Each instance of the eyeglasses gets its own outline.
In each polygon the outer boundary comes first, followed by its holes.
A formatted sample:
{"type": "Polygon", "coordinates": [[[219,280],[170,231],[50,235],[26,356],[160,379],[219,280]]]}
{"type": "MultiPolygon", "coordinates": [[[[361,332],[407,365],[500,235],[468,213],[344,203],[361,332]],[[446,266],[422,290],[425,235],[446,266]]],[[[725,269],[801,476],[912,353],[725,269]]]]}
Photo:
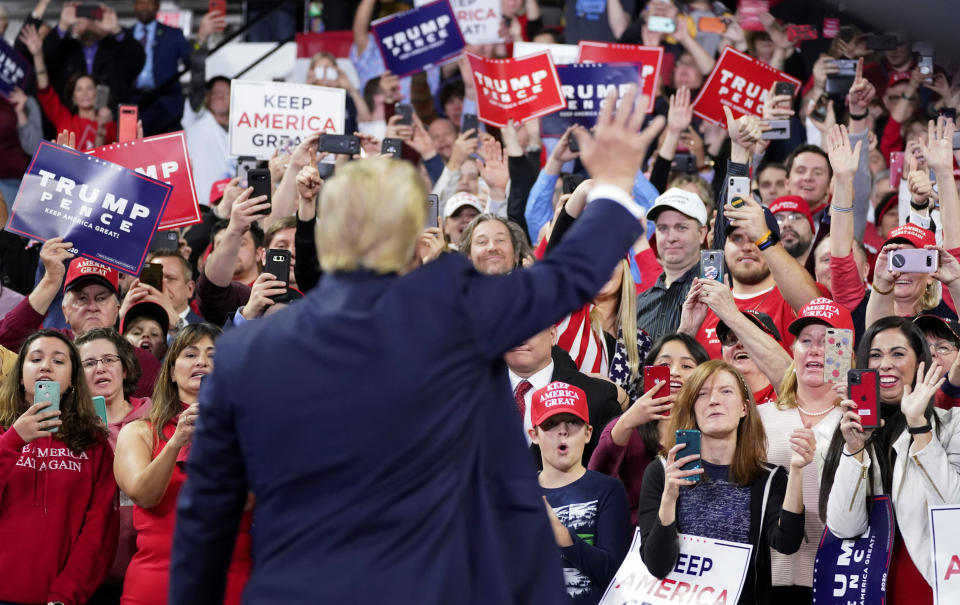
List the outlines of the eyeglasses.
{"type": "Polygon", "coordinates": [[[84,295],[76,295],[70,302],[71,306],[75,308],[83,308],[87,306],[92,302],[98,307],[106,306],[112,300],[116,300],[116,297],[111,293],[103,293],[91,298],[84,295]]]}
{"type": "Polygon", "coordinates": [[[790,213],[779,213],[775,215],[776,222],[780,226],[782,226],[789,222],[797,222],[806,220],[806,216],[804,214],[796,212],[790,213]]]}
{"type": "Polygon", "coordinates": [[[931,343],[929,347],[932,354],[940,356],[947,356],[956,353],[958,350],[957,346],[944,341],[939,343],[931,343]]]}
{"type": "Polygon", "coordinates": [[[102,363],[105,368],[115,365],[121,361],[120,357],[116,355],[106,355],[99,359],[86,359],[82,361],[82,365],[85,370],[91,370],[96,369],[98,365],[102,363]]]}

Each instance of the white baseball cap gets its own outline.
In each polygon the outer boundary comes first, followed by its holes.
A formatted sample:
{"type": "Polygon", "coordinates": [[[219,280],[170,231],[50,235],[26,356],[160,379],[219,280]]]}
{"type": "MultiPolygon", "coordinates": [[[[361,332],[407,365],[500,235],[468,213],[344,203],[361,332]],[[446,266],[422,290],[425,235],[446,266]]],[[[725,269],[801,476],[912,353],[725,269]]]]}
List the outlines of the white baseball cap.
{"type": "Polygon", "coordinates": [[[449,218],[461,208],[469,206],[475,208],[478,212],[483,213],[484,209],[478,197],[470,193],[464,192],[459,192],[448,198],[444,207],[443,219],[449,218]]]}
{"type": "Polygon", "coordinates": [[[668,209],[675,210],[698,221],[702,226],[706,226],[708,221],[706,208],[700,197],[695,194],[674,186],[655,199],[655,203],[647,213],[647,220],[655,220],[661,211],[668,209]]]}

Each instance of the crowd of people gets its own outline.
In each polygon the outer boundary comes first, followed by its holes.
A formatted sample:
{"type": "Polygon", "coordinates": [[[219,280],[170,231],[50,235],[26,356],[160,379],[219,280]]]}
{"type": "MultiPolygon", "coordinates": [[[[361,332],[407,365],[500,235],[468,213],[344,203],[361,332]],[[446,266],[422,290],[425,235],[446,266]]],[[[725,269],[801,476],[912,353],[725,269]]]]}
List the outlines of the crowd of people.
{"type": "Polygon", "coordinates": [[[620,41],[665,49],[652,113],[636,91],[608,99],[593,131],[573,125],[561,137],[542,137],[538,120],[464,128],[464,116],[477,115],[476,88],[463,58],[403,79],[387,72],[369,25],[388,5],[359,0],[348,57],[322,52],[311,58],[304,83],[345,89],[346,131],[356,133],[362,153],[325,163],[313,132],[260,163],[272,173],[271,195],[255,195],[228,149],[231,79],[206,76],[208,40],[226,27],[222,12],[204,14],[194,35],[158,22],[159,0],[133,0],[136,23],[122,28],[114,8],[102,4],[97,18],[78,16],[79,3],[65,1],[55,22],[40,0],[13,45],[34,70],[0,105],[0,212],[5,223],[32,155],[44,138],[85,151],[117,141],[117,104],[139,105],[139,137],[184,130],[203,220],[176,231],[174,249],[153,247],[146,260],[163,272],[161,283],[124,274],[76,254],[63,237],[37,242],[0,232],[0,605],[197,603],[370,601],[380,593],[410,603],[519,603],[598,603],[640,530],[642,563],[659,579],[675,569],[683,533],[753,546],[739,603],[811,604],[818,546],[825,531],[847,540],[869,531],[874,496],[889,495],[896,523],[884,594],[891,605],[934,603],[929,506],[960,503],[960,323],[960,202],[957,140],[960,80],[899,32],[886,50],[873,50],[881,33],[843,15],[836,37],[796,41],[787,31],[830,15],[797,0],[773,1],[752,30],[734,6],[700,0],[565,2],[562,27],[547,23],[536,0],[502,0],[502,43],[467,48],[486,57],[510,57],[512,42],[620,41]],[[769,89],[761,116],[727,114],[720,125],[694,115],[694,100],[728,45],[802,81],[795,95],[769,89]],[[868,422],[849,391],[847,368],[876,371],[878,415],[868,422]],[[264,270],[270,250],[290,256],[288,276],[264,270]],[[766,138],[772,120],[789,121],[788,138],[766,138]],[[908,251],[925,251],[931,267],[901,264],[908,251]],[[691,454],[679,431],[698,431],[701,451],[691,454]],[[386,138],[404,141],[398,158],[381,152],[386,138]],[[58,406],[34,398],[52,381],[58,406]],[[838,77],[839,60],[855,61],[855,74],[838,77]],[[437,195],[436,216],[426,216],[428,192],[437,195]],[[302,569],[323,579],[307,590],[302,569]],[[850,335],[838,357],[833,335],[850,335]],[[415,107],[409,125],[396,105],[415,107]],[[356,586],[359,567],[374,578],[356,586]],[[175,76],[189,67],[189,87],[175,76]],[[255,399],[262,409],[234,407],[255,399]]]}

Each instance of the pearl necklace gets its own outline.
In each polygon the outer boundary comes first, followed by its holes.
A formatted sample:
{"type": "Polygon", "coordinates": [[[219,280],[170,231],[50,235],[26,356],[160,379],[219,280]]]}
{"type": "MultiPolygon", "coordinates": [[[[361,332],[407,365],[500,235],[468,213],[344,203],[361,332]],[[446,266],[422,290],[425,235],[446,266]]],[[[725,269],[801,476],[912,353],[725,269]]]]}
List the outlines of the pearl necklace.
{"type": "Polygon", "coordinates": [[[819,412],[807,412],[804,408],[797,404],[797,409],[804,414],[810,416],[821,416],[826,414],[835,409],[835,405],[831,407],[819,412]]]}

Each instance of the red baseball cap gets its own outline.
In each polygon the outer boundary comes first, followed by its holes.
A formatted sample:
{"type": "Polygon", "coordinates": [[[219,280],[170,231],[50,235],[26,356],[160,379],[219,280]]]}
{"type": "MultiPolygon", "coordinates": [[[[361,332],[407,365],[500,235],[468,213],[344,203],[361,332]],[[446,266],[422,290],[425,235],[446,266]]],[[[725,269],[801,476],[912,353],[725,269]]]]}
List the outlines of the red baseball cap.
{"type": "Polygon", "coordinates": [[[928,245],[936,246],[936,239],[934,233],[915,224],[911,223],[906,223],[890,231],[886,240],[883,245],[894,243],[908,243],[919,249],[921,249],[928,245]]]}
{"type": "Polygon", "coordinates": [[[90,259],[84,258],[75,258],[68,266],[64,283],[64,292],[76,287],[83,287],[93,282],[107,287],[116,295],[119,289],[119,275],[117,271],[90,259]]]}
{"type": "Polygon", "coordinates": [[[209,204],[214,204],[218,203],[227,187],[232,179],[230,178],[226,178],[214,182],[211,187],[209,195],[209,204]]]}
{"type": "Polygon", "coordinates": [[[832,328],[854,330],[854,326],[851,314],[845,307],[826,297],[820,297],[809,302],[801,308],[796,319],[788,326],[788,331],[795,336],[806,326],[812,323],[820,323],[832,328]]]}
{"type": "Polygon", "coordinates": [[[534,392],[531,399],[531,421],[533,426],[539,426],[550,417],[558,414],[567,413],[582,419],[585,423],[589,423],[589,414],[586,395],[584,391],[578,387],[562,382],[556,381],[534,392]]]}
{"type": "Polygon", "coordinates": [[[815,224],[808,204],[802,197],[793,195],[782,196],[774,200],[769,206],[770,212],[775,215],[781,212],[797,212],[803,214],[810,225],[812,230],[815,230],[815,224]]]}

